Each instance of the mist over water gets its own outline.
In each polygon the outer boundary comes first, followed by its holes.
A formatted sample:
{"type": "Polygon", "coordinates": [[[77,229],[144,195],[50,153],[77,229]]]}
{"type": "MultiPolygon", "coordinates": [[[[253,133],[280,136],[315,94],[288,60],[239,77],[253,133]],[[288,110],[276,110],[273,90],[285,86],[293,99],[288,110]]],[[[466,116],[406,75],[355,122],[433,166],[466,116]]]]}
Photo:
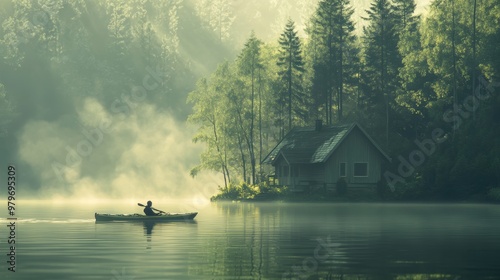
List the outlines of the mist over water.
{"type": "MultiPolygon", "coordinates": [[[[233,59],[252,30],[265,42],[276,42],[288,18],[295,20],[301,35],[305,36],[304,29],[318,1],[286,1],[276,0],[252,2],[232,1],[228,7],[232,21],[224,38],[210,20],[210,1],[186,1],[153,1],[144,7],[128,1],[116,6],[113,1],[67,3],[55,1],[37,1],[29,2],[5,1],[0,4],[3,27],[0,31],[0,81],[1,91],[0,100],[1,116],[0,131],[1,173],[10,164],[16,166],[18,174],[19,198],[119,198],[142,197],[208,199],[222,183],[222,177],[209,172],[201,172],[195,179],[189,176],[189,170],[198,164],[203,145],[191,142],[196,129],[186,124],[186,116],[191,112],[185,98],[200,77],[209,75],[221,61],[233,59]]],[[[354,20],[358,23],[371,2],[367,0],[352,1],[354,20]]],[[[423,12],[430,0],[417,1],[417,13],[423,12]]],[[[0,198],[5,198],[5,192],[0,192],[0,198]]]]}
{"type": "MultiPolygon", "coordinates": [[[[140,212],[140,208],[124,201],[115,204],[102,202],[60,203],[53,201],[26,203],[21,210],[23,218],[19,221],[19,260],[16,275],[6,274],[8,279],[246,279],[481,279],[496,279],[499,272],[500,239],[497,233],[499,228],[500,209],[494,205],[383,204],[365,204],[213,203],[202,209],[194,221],[157,223],[153,225],[141,222],[96,222],[91,219],[95,211],[114,213],[140,212]]],[[[175,203],[168,205],[161,203],[157,207],[179,209],[175,203]]],[[[6,263],[1,263],[0,268],[5,269],[6,263]]]]}
{"type": "Polygon", "coordinates": [[[194,144],[191,140],[195,129],[176,120],[167,113],[158,110],[151,104],[139,104],[130,115],[111,115],[99,101],[88,97],[78,109],[79,125],[67,126],[68,121],[62,117],[54,122],[40,121],[31,121],[27,123],[19,137],[20,148],[19,153],[22,160],[29,164],[39,176],[41,183],[39,193],[42,197],[67,196],[80,198],[97,196],[112,197],[138,197],[142,196],[157,197],[188,197],[201,192],[208,196],[215,191],[220,181],[218,176],[205,172],[195,179],[190,177],[189,170],[198,159],[203,146],[194,144]]]}

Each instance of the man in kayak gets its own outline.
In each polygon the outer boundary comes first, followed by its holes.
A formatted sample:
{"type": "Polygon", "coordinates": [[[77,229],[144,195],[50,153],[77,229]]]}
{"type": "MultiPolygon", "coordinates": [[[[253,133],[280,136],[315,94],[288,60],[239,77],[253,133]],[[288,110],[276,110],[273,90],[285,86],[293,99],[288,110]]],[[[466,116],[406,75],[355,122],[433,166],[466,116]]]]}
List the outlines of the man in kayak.
{"type": "Polygon", "coordinates": [[[154,212],[151,207],[153,202],[149,201],[148,200],[147,205],[144,209],[144,213],[148,216],[156,216],[160,214],[154,212]]]}

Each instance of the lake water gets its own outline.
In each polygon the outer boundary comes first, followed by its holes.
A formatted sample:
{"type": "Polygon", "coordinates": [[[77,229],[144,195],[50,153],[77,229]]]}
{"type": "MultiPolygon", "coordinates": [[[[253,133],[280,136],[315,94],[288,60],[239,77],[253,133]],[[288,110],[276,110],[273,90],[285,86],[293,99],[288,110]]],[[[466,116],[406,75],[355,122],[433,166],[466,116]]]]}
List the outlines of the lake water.
{"type": "Polygon", "coordinates": [[[0,219],[0,279],[109,279],[116,280],[147,279],[500,279],[500,205],[374,204],[356,204],[218,203],[199,208],[199,213],[194,222],[180,222],[158,223],[152,226],[143,223],[123,222],[95,223],[93,216],[95,211],[113,213],[132,213],[140,211],[135,205],[124,205],[112,212],[110,205],[30,203],[19,207],[16,231],[17,259],[15,274],[7,270],[7,219],[0,219]]]}

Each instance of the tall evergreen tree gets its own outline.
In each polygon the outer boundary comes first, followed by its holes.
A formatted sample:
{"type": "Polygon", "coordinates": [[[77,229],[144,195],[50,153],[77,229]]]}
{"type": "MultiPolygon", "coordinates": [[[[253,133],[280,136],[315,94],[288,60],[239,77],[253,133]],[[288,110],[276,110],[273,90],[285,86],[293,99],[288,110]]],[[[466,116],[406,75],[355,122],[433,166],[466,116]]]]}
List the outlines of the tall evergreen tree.
{"type": "Polygon", "coordinates": [[[429,71],[427,62],[423,53],[422,36],[420,31],[421,25],[421,19],[417,18],[405,27],[405,31],[401,33],[399,37],[398,48],[402,58],[402,66],[399,71],[400,86],[397,91],[395,99],[395,104],[399,109],[400,113],[406,116],[405,122],[400,125],[405,127],[399,127],[399,133],[406,134],[409,138],[414,137],[425,128],[425,124],[430,121],[428,111],[429,105],[436,101],[436,97],[430,85],[435,77],[429,71]]]}
{"type": "MultiPolygon", "coordinates": [[[[416,67],[408,63],[407,74],[421,68],[420,73],[426,73],[430,79],[426,82],[414,80],[415,88],[420,89],[428,87],[433,100],[424,100],[424,108],[428,112],[430,121],[446,131],[447,143],[436,150],[429,163],[424,165],[418,176],[421,189],[429,196],[442,199],[462,199],[468,196],[484,195],[498,188],[500,180],[498,175],[500,147],[497,143],[499,132],[490,128],[499,126],[500,100],[497,95],[498,85],[494,82],[500,75],[498,60],[498,45],[500,41],[500,29],[497,23],[500,18],[500,6],[497,0],[472,1],[468,0],[456,0],[454,1],[434,1],[420,29],[421,38],[419,38],[422,50],[408,54],[424,62],[416,67]],[[479,75],[474,88],[469,88],[474,82],[474,74],[477,70],[479,75]],[[476,96],[473,99],[470,95],[472,90],[476,96]],[[477,17],[476,28],[474,26],[474,17],[477,17]],[[477,96],[485,97],[482,102],[477,96]]],[[[427,133],[435,128],[429,127],[427,133]]]]}
{"type": "Polygon", "coordinates": [[[109,2],[106,8],[110,19],[108,25],[108,29],[111,40],[111,49],[110,53],[116,54],[117,58],[123,59],[128,49],[130,38],[130,21],[132,16],[131,13],[131,7],[130,3],[122,2],[109,2]]]}
{"type": "Polygon", "coordinates": [[[394,9],[389,0],[375,0],[367,11],[368,15],[369,26],[364,28],[364,78],[365,110],[369,110],[371,115],[367,117],[373,122],[370,126],[377,129],[385,115],[385,141],[387,148],[389,145],[390,115],[389,115],[394,98],[394,93],[398,85],[398,70],[401,66],[401,59],[397,47],[398,37],[395,31],[396,22],[394,14],[394,9]]]}
{"type": "Polygon", "coordinates": [[[280,69],[280,82],[282,90],[277,93],[279,94],[277,110],[280,121],[280,137],[284,137],[284,111],[287,110],[288,128],[289,131],[292,127],[293,111],[297,112],[301,109],[298,104],[294,106],[293,98],[297,98],[297,101],[303,100],[302,77],[304,70],[304,65],[302,57],[301,44],[300,40],[295,29],[294,21],[289,20],[284,30],[279,39],[279,55],[277,63],[280,69]]]}
{"type": "Polygon", "coordinates": [[[415,10],[416,6],[415,0],[393,0],[394,12],[394,14],[396,22],[396,28],[398,32],[400,32],[404,30],[408,25],[414,22],[416,17],[414,15],[415,10]]]}
{"type": "Polygon", "coordinates": [[[352,82],[351,78],[353,69],[354,59],[357,54],[355,46],[354,25],[351,18],[354,11],[350,5],[348,0],[322,0],[318,5],[316,12],[313,16],[311,33],[316,49],[318,53],[314,63],[315,74],[313,80],[313,92],[321,89],[325,92],[322,94],[315,92],[317,98],[322,98],[324,102],[325,115],[327,124],[331,124],[333,120],[333,109],[334,105],[337,107],[337,118],[340,122],[343,117],[343,101],[346,84],[352,82]],[[336,104],[334,104],[334,95],[336,96],[336,104]]]}
{"type": "Polygon", "coordinates": [[[195,8],[198,14],[202,20],[206,23],[206,27],[210,29],[218,37],[221,42],[228,39],[230,35],[230,30],[232,26],[235,19],[234,13],[231,1],[227,0],[197,0],[195,8]]]}
{"type": "Polygon", "coordinates": [[[420,17],[414,15],[416,5],[414,0],[394,0],[395,27],[398,38],[398,49],[402,59],[402,65],[399,71],[399,85],[396,92],[395,99],[396,110],[398,111],[399,119],[405,121],[400,121],[398,126],[393,127],[399,134],[414,137],[421,131],[425,129],[422,124],[428,117],[426,107],[428,103],[434,101],[429,85],[431,77],[427,70],[428,66],[422,54],[421,34],[420,31],[422,21],[420,17]]]}

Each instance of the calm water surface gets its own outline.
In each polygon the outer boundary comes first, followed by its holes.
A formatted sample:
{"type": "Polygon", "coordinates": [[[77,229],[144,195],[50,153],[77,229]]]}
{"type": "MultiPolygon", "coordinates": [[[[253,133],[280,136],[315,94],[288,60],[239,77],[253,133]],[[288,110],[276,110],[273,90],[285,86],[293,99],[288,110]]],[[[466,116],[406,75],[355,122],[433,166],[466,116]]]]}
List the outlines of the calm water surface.
{"type": "Polygon", "coordinates": [[[381,204],[294,204],[278,203],[260,204],[240,203],[212,204],[200,209],[194,222],[176,222],[149,224],[138,222],[117,222],[95,223],[93,212],[130,213],[139,211],[132,204],[113,209],[108,205],[57,205],[30,203],[19,208],[17,230],[17,273],[7,272],[6,255],[8,234],[4,215],[1,220],[0,237],[0,279],[111,279],[116,280],[147,279],[500,279],[500,206],[487,205],[381,204]]]}

